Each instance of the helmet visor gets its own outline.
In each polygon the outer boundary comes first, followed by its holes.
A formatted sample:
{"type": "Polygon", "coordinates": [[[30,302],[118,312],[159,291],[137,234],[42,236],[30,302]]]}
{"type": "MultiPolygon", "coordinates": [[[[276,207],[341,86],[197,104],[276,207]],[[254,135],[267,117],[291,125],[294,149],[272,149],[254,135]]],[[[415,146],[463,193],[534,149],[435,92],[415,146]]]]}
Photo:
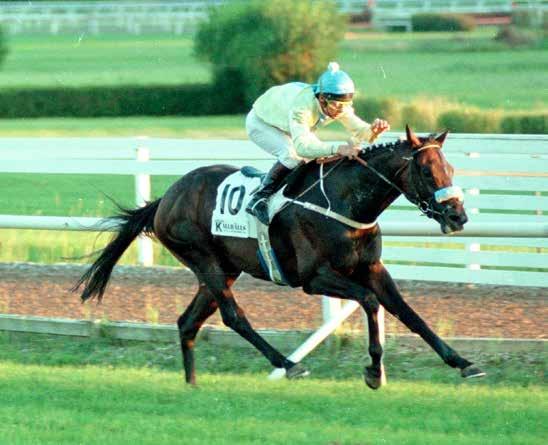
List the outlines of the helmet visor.
{"type": "Polygon", "coordinates": [[[329,101],[336,101],[344,103],[347,102],[352,103],[353,98],[353,94],[351,93],[345,94],[341,94],[323,93],[323,96],[329,101]]]}

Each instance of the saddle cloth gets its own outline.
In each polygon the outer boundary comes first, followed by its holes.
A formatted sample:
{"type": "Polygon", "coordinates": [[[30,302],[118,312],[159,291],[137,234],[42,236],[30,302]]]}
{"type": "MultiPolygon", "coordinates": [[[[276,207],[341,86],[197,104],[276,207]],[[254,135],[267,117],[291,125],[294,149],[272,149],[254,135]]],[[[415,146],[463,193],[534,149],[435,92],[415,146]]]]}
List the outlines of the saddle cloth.
{"type": "MultiPolygon", "coordinates": [[[[261,224],[251,215],[247,213],[245,209],[252,193],[259,187],[261,178],[256,176],[249,177],[238,171],[227,177],[219,186],[217,190],[216,205],[212,215],[211,230],[213,235],[257,239],[259,244],[258,255],[261,265],[274,283],[281,285],[288,285],[270,243],[268,226],[261,224]]],[[[283,188],[271,197],[268,204],[270,221],[288,199],[283,196],[283,188]]]]}
{"type": "MultiPolygon", "coordinates": [[[[245,211],[246,206],[251,198],[251,194],[260,186],[260,177],[248,177],[237,171],[226,178],[219,186],[217,190],[216,205],[212,215],[211,226],[211,231],[213,235],[246,238],[258,238],[257,225],[257,220],[245,211]]],[[[270,219],[274,216],[289,199],[283,196],[283,187],[271,197],[268,203],[270,219]]]]}

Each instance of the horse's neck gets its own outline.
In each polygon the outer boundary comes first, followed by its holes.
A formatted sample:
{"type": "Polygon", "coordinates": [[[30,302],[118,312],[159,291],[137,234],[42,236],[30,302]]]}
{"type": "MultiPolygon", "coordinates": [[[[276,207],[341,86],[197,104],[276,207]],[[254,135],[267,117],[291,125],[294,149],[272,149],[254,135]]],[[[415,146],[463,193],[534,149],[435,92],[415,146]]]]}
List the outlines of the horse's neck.
{"type": "MultiPolygon", "coordinates": [[[[324,184],[325,196],[322,191],[319,182],[320,173],[318,166],[311,162],[305,167],[306,171],[296,179],[302,178],[302,182],[290,184],[287,191],[290,195],[321,206],[325,206],[327,201],[331,209],[346,216],[361,222],[372,222],[400,195],[399,191],[373,172],[356,161],[344,161],[338,166],[327,164],[323,170],[326,176],[324,184]]],[[[381,148],[382,152],[367,157],[366,161],[369,165],[395,184],[398,188],[403,188],[402,179],[406,173],[405,147],[400,147],[396,143],[395,147],[381,148]]]]}
{"type": "Polygon", "coordinates": [[[403,148],[396,147],[392,150],[388,149],[384,152],[380,153],[376,156],[371,156],[367,161],[369,166],[395,185],[396,187],[392,186],[373,171],[361,165],[355,168],[358,172],[357,184],[353,187],[360,191],[354,193],[355,197],[352,207],[353,216],[366,222],[370,222],[377,219],[384,210],[400,196],[400,190],[405,188],[404,179],[407,173],[407,163],[403,148]]]}

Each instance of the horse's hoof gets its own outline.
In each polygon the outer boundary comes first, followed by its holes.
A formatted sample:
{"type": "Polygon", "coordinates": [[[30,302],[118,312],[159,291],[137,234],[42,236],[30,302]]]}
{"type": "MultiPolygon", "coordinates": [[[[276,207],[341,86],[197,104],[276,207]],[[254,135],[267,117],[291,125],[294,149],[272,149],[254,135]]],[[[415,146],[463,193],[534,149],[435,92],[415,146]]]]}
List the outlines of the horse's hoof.
{"type": "Polygon", "coordinates": [[[486,375],[486,373],[477,367],[473,365],[469,365],[468,367],[461,369],[461,376],[464,378],[475,378],[482,377],[486,375]]]}
{"type": "Polygon", "coordinates": [[[309,372],[304,366],[299,363],[298,363],[286,370],[286,377],[289,379],[295,379],[307,377],[310,373],[309,372]]]}
{"type": "Polygon", "coordinates": [[[382,377],[381,372],[370,367],[365,367],[364,372],[364,379],[367,386],[372,389],[375,390],[380,388],[382,384],[382,377]]]}

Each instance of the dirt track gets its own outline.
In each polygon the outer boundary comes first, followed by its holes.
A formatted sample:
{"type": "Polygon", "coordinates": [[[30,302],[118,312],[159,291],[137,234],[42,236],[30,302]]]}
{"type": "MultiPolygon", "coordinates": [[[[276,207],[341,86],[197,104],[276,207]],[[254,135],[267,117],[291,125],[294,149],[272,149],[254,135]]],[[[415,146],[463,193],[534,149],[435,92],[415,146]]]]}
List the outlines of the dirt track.
{"type": "MultiPolygon", "coordinates": [[[[77,295],[69,291],[84,270],[81,265],[62,265],[48,266],[18,263],[14,264],[0,264],[0,313],[33,315],[79,319],[104,318],[115,321],[123,320],[174,323],[195,294],[196,281],[192,274],[177,268],[157,268],[117,267],[102,304],[92,302],[82,305],[77,295]]],[[[548,296],[545,289],[539,288],[488,286],[400,281],[399,285],[408,303],[442,336],[548,338],[548,296]]],[[[258,328],[285,329],[313,329],[321,323],[321,298],[304,294],[300,291],[277,286],[243,275],[235,286],[236,297],[254,326],[258,328]]],[[[389,333],[407,333],[407,329],[388,314],[386,328],[389,333]]],[[[363,317],[357,313],[350,318],[349,327],[362,329],[363,317]]],[[[218,312],[208,320],[208,324],[222,325],[218,312]]]]}

